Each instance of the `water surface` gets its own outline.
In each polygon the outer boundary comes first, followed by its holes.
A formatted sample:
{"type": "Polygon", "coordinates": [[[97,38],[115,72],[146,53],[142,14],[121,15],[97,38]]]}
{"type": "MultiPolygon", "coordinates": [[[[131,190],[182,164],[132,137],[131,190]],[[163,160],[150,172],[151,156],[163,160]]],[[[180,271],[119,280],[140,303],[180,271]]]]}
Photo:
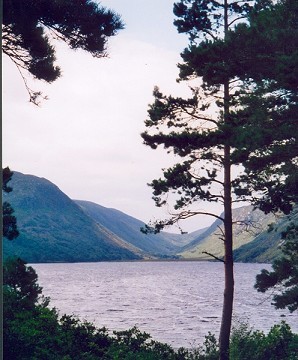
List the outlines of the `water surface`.
{"type": "MultiPolygon", "coordinates": [[[[182,346],[190,348],[202,343],[206,334],[210,332],[218,335],[220,325],[223,295],[223,264],[214,262],[179,261],[175,262],[157,262],[119,262],[39,264],[31,265],[36,269],[39,279],[39,283],[43,288],[43,295],[51,297],[51,305],[59,310],[60,314],[75,314],[81,318],[93,322],[99,327],[105,326],[110,330],[126,330],[136,325],[140,330],[149,332],[154,339],[170,344],[176,348],[182,346]]],[[[298,332],[298,314],[290,314],[288,310],[275,310],[271,303],[270,293],[260,294],[253,287],[256,275],[263,268],[270,268],[270,265],[260,264],[235,264],[235,286],[234,323],[240,320],[247,322],[256,329],[267,332],[271,326],[284,320],[291,325],[293,331],[298,332]]]]}

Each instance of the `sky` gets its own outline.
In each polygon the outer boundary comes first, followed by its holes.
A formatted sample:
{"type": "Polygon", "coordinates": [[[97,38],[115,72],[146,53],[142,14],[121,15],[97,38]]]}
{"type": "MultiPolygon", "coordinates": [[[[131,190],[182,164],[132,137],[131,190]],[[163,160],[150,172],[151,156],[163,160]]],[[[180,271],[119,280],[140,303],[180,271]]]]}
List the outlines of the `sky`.
{"type": "MultiPolygon", "coordinates": [[[[178,72],[177,64],[181,61],[180,54],[188,44],[187,35],[179,34],[173,24],[174,16],[172,12],[173,0],[105,0],[100,3],[120,14],[125,26],[115,37],[108,39],[108,58],[96,59],[86,52],[69,50],[65,44],[55,43],[57,54],[57,64],[62,68],[62,77],[50,84],[28,78],[29,84],[34,90],[42,90],[43,94],[49,96],[38,107],[30,103],[22,79],[13,63],[4,54],[2,67],[3,107],[3,143],[3,166],[9,166],[11,170],[46,178],[56,185],[72,199],[88,200],[109,208],[115,208],[147,223],[152,220],[168,217],[168,209],[156,208],[152,199],[152,190],[147,184],[154,179],[162,176],[162,170],[180,160],[168,154],[163,149],[153,150],[143,144],[140,134],[145,130],[148,106],[153,100],[152,94],[154,86],[158,85],[163,93],[188,97],[190,93],[186,83],[177,84],[178,72]]],[[[204,216],[180,224],[185,231],[193,231],[204,227],[212,223],[214,219],[204,216]]],[[[210,210],[212,208],[204,203],[198,208],[210,210]]],[[[218,208],[213,210],[218,214],[222,211],[218,208]]]]}

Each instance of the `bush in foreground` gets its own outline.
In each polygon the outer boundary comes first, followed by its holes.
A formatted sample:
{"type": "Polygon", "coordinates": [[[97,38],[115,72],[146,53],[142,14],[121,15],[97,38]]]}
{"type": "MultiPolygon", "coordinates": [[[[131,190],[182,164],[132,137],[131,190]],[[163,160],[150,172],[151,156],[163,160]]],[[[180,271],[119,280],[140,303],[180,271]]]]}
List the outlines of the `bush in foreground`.
{"type": "Polygon", "coordinates": [[[289,325],[282,321],[281,324],[274,325],[266,336],[263,332],[257,330],[253,331],[247,324],[241,324],[232,331],[230,350],[230,358],[234,360],[276,360],[280,359],[289,360],[298,360],[298,335],[292,333],[289,325]]]}

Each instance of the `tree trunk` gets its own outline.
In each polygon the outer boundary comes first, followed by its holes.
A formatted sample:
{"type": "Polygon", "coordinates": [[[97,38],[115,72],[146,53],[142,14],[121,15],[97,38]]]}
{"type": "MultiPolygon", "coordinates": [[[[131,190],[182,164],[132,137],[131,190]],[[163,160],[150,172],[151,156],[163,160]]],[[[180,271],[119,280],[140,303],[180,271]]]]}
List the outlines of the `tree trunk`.
{"type": "Polygon", "coordinates": [[[223,360],[229,359],[229,346],[232,317],[233,308],[234,288],[233,252],[233,244],[232,221],[231,183],[230,166],[230,147],[226,144],[225,151],[225,166],[224,171],[225,175],[224,186],[224,228],[225,232],[224,243],[224,271],[225,277],[224,296],[221,325],[219,341],[220,347],[220,359],[223,360]]]}
{"type": "MultiPolygon", "coordinates": [[[[224,289],[224,297],[222,313],[222,317],[219,340],[220,354],[220,360],[229,360],[229,346],[232,320],[234,291],[234,280],[233,257],[233,230],[232,208],[231,189],[231,162],[230,157],[231,149],[229,143],[229,138],[224,148],[224,235],[224,272],[225,276],[224,289]]],[[[229,123],[230,101],[230,96],[229,79],[227,79],[224,84],[224,120],[227,125],[229,123]]],[[[228,37],[228,1],[224,0],[224,23],[225,37],[228,37]]]]}
{"type": "MultiPolygon", "coordinates": [[[[230,181],[227,180],[230,178],[230,166],[225,167],[225,184],[224,225],[225,232],[224,247],[224,271],[225,277],[224,296],[221,325],[219,341],[220,345],[220,359],[225,360],[229,359],[229,345],[231,328],[232,320],[233,304],[234,292],[234,281],[233,258],[233,244],[232,221],[231,194],[231,188],[230,181]]],[[[229,154],[229,149],[224,150],[230,155],[229,154]]]]}

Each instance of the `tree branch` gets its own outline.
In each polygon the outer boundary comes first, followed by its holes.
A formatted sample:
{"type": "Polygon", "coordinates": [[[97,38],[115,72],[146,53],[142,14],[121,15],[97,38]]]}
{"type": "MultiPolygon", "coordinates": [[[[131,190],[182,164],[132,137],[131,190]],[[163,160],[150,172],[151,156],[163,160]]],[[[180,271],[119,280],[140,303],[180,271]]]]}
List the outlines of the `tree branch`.
{"type": "Polygon", "coordinates": [[[206,254],[215,259],[221,262],[225,263],[226,262],[222,259],[206,251],[201,252],[204,254],[206,254]]]}
{"type": "Polygon", "coordinates": [[[23,67],[17,63],[11,56],[10,58],[13,62],[17,68],[24,83],[24,85],[29,96],[29,101],[33,103],[34,105],[39,106],[40,102],[40,101],[37,100],[41,97],[45,100],[49,99],[46,97],[48,96],[42,96],[42,92],[32,90],[28,85],[27,81],[20,68],[23,67]]]}
{"type": "Polygon", "coordinates": [[[204,215],[214,217],[219,220],[223,221],[225,220],[221,217],[213,213],[206,212],[202,211],[185,211],[178,214],[169,214],[171,215],[175,218],[172,219],[172,222],[176,222],[181,219],[186,219],[196,215],[204,215]]]}
{"type": "Polygon", "coordinates": [[[232,20],[228,25],[229,27],[235,22],[241,19],[242,19],[246,18],[244,19],[248,18],[245,16],[242,16],[238,17],[232,20]]]}

